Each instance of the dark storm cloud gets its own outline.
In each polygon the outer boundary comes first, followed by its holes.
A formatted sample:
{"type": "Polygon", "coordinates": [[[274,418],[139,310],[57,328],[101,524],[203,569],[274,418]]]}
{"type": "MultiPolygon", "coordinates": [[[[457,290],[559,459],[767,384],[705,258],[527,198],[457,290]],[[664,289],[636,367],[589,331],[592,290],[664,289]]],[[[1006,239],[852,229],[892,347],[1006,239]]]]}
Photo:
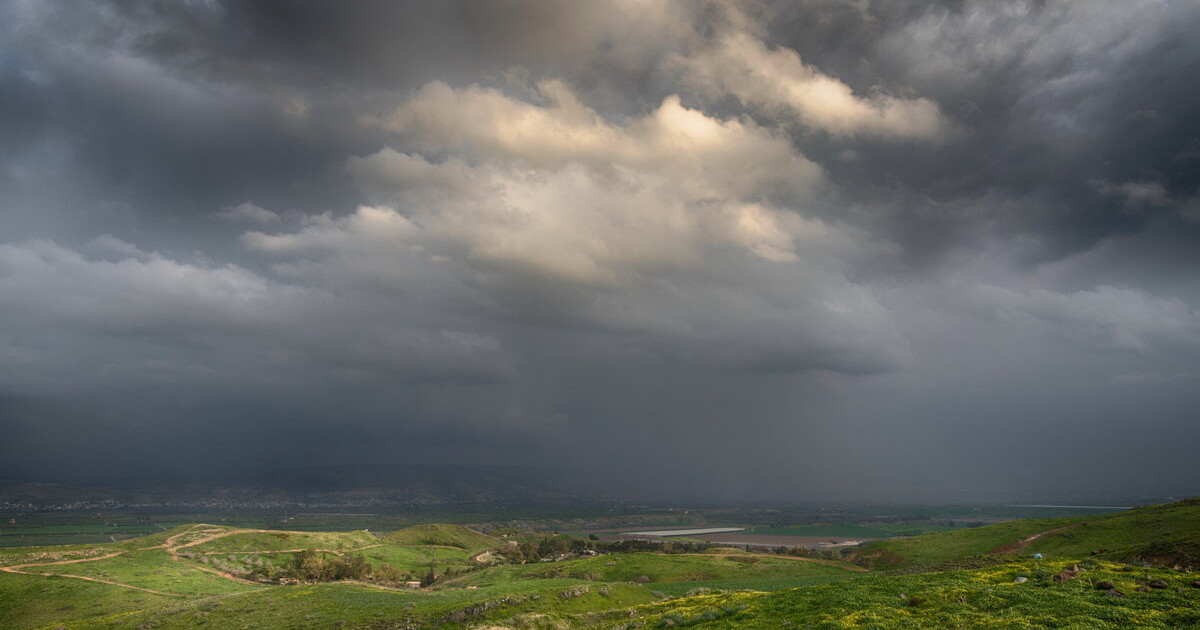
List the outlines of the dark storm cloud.
{"type": "MultiPolygon", "coordinates": [[[[694,484],[723,496],[905,498],[1016,496],[1064,465],[1049,444],[1072,441],[1132,471],[1157,461],[1156,437],[1180,446],[1200,439],[1185,410],[1200,369],[1200,295],[1194,283],[1200,228],[1200,97],[1199,5],[1194,2],[762,2],[611,0],[576,5],[550,1],[342,2],[112,0],[85,4],[6,2],[0,46],[0,419],[6,435],[0,474],[86,478],[249,476],[299,463],[564,463],[621,487],[666,495],[694,484]],[[1146,418],[1137,436],[1125,429],[1131,416],[1146,418]]],[[[1071,462],[1062,491],[1099,470],[1071,462]]]]}
{"type": "Polygon", "coordinates": [[[895,235],[918,258],[974,236],[970,228],[984,225],[987,234],[1028,235],[1040,241],[1032,259],[1042,261],[1083,251],[1109,236],[1134,233],[1165,215],[1177,214],[1183,202],[1197,194],[1197,162],[1188,153],[1200,135],[1200,88],[1184,78],[1200,72],[1200,46],[1190,32],[1200,10],[1193,2],[1128,3],[1118,7],[1072,2],[966,3],[877,3],[866,13],[838,3],[810,3],[781,8],[770,26],[773,39],[862,90],[877,85],[901,94],[911,92],[935,100],[947,116],[964,127],[963,136],[936,148],[905,145],[855,147],[855,161],[832,161],[830,168],[860,183],[870,180],[874,187],[846,186],[861,199],[919,195],[926,201],[883,210],[895,235]],[[1171,201],[1134,207],[1118,195],[1103,194],[1104,187],[1131,183],[1160,185],[1171,201]],[[813,4],[827,8],[815,20],[813,4]]]}

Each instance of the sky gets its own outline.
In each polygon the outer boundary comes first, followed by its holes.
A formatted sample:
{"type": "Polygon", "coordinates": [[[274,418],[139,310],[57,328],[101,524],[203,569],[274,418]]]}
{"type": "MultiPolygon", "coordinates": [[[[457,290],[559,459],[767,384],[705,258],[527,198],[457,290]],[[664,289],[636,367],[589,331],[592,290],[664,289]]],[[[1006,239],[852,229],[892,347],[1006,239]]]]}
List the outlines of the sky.
{"type": "Polygon", "coordinates": [[[1193,0],[788,0],[449,0],[438,2],[260,0],[0,0],[0,477],[80,483],[230,481],[293,466],[523,464],[576,476],[620,497],[952,501],[1105,493],[1200,495],[1200,82],[1200,2],[1193,0]]]}

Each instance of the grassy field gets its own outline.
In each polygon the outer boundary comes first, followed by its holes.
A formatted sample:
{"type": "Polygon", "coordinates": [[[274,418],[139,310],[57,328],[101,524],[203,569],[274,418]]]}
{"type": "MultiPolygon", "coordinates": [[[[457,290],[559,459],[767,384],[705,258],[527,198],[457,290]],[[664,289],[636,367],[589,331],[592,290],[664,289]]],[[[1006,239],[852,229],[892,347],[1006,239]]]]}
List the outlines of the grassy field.
{"type": "MultiPolygon", "coordinates": [[[[906,628],[1200,628],[1200,573],[1200,514],[1200,501],[1194,500],[1106,515],[1006,522],[990,526],[881,540],[862,547],[849,557],[866,566],[714,548],[693,554],[645,552],[573,556],[554,552],[557,561],[503,564],[504,553],[543,541],[562,543],[565,538],[528,533],[491,536],[457,525],[419,525],[390,533],[282,531],[218,525],[182,525],[140,538],[101,544],[0,549],[0,628],[16,630],[135,630],[256,628],[388,630],[418,628],[532,629],[541,628],[857,628],[883,630],[906,628]],[[249,570],[268,564],[282,572],[300,549],[315,549],[324,558],[344,559],[360,553],[370,566],[391,565],[407,578],[435,569],[438,580],[426,588],[405,588],[402,581],[297,583],[247,581],[249,570]]],[[[587,547],[587,540],[573,540],[572,548],[587,547]]]]}
{"type": "Polygon", "coordinates": [[[909,538],[896,538],[872,542],[856,550],[851,559],[873,569],[886,570],[951,562],[992,553],[1042,554],[1048,557],[1091,557],[1094,550],[1100,558],[1125,561],[1155,560],[1164,562],[1169,557],[1200,563],[1200,505],[1195,499],[1163,505],[1140,508],[1118,513],[1088,517],[1018,520],[981,527],[909,538]],[[1014,544],[1035,536],[1039,536],[1016,549],[1014,544]]]}
{"type": "Polygon", "coordinates": [[[97,561],[29,568],[29,571],[59,575],[83,576],[166,593],[185,595],[201,595],[231,593],[260,588],[224,578],[182,562],[172,562],[166,551],[159,548],[124,552],[117,556],[97,561]]]}
{"type": "Polygon", "coordinates": [[[429,524],[410,527],[385,535],[383,539],[392,544],[433,545],[459,548],[469,551],[481,551],[499,546],[502,541],[497,538],[483,534],[463,526],[440,524],[429,524]]]}
{"type": "Polygon", "coordinates": [[[678,593],[701,587],[728,588],[724,583],[755,581],[769,590],[858,577],[857,567],[843,567],[797,559],[738,553],[706,555],[690,554],[628,553],[595,556],[558,562],[520,565],[502,565],[480,570],[450,581],[444,588],[461,588],[467,586],[491,586],[546,579],[568,579],[596,582],[631,582],[645,584],[653,590],[678,593]]]}
{"type": "Polygon", "coordinates": [[[367,532],[299,532],[277,531],[250,531],[221,537],[187,548],[194,553],[235,553],[251,551],[276,551],[313,548],[343,552],[355,550],[379,544],[379,539],[367,532]]]}
{"type": "Polygon", "coordinates": [[[604,615],[597,619],[578,620],[573,627],[621,628],[774,629],[789,627],[823,630],[866,628],[877,630],[970,628],[975,629],[1047,628],[1094,630],[1139,628],[1170,630],[1200,626],[1200,590],[1192,585],[1195,578],[1168,570],[1095,562],[1077,578],[1061,584],[1051,578],[1073,562],[1019,562],[986,569],[905,576],[881,576],[773,593],[734,592],[679,599],[634,609],[632,618],[627,614],[604,615]],[[1109,596],[1107,589],[1096,588],[1103,581],[1110,581],[1124,597],[1109,596]],[[1163,580],[1166,588],[1138,591],[1155,580],[1163,580]],[[1017,583],[1017,577],[1026,577],[1027,582],[1017,583]]]}
{"type": "Polygon", "coordinates": [[[1048,530],[1076,522],[1080,519],[1034,519],[1012,521],[976,528],[930,534],[916,537],[887,539],[869,543],[858,549],[850,558],[874,569],[883,570],[898,569],[916,565],[944,563],[972,556],[984,555],[1001,547],[1048,530]]]}
{"type": "Polygon", "coordinates": [[[1081,521],[1077,525],[1048,534],[1031,543],[1026,550],[1030,553],[1040,552],[1049,557],[1073,557],[1089,555],[1094,551],[1102,558],[1124,561],[1150,560],[1157,564],[1172,565],[1178,563],[1200,565],[1200,539],[1200,501],[1185,501],[1171,504],[1134,509],[1118,515],[1109,515],[1081,521]]]}

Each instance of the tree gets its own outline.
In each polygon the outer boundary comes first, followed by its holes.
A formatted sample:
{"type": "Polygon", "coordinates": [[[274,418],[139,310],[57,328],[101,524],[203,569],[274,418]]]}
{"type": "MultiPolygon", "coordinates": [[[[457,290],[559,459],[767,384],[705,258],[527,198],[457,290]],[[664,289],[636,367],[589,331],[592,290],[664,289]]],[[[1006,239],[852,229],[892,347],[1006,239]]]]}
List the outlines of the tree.
{"type": "Polygon", "coordinates": [[[362,553],[357,554],[352,554],[347,556],[344,562],[343,572],[346,579],[359,580],[369,577],[371,572],[371,568],[362,553]]]}

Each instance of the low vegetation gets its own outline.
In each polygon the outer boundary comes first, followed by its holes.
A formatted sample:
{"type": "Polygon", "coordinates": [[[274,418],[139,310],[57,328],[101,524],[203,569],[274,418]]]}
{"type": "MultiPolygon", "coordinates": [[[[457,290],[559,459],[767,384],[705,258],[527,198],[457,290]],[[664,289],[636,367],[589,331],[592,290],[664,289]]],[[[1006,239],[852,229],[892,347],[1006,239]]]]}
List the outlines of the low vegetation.
{"type": "Polygon", "coordinates": [[[0,627],[13,629],[112,630],[266,628],[391,630],[417,628],[586,628],[631,630],[641,628],[1080,628],[1200,628],[1200,574],[1194,573],[1200,541],[1200,501],[1188,501],[1100,516],[1016,521],[982,527],[880,540],[846,552],[765,549],[754,552],[694,542],[603,541],[575,536],[500,529],[487,534],[456,525],[421,525],[382,535],[366,532],[290,532],[209,525],[186,525],[119,543],[0,549],[0,627]]]}

